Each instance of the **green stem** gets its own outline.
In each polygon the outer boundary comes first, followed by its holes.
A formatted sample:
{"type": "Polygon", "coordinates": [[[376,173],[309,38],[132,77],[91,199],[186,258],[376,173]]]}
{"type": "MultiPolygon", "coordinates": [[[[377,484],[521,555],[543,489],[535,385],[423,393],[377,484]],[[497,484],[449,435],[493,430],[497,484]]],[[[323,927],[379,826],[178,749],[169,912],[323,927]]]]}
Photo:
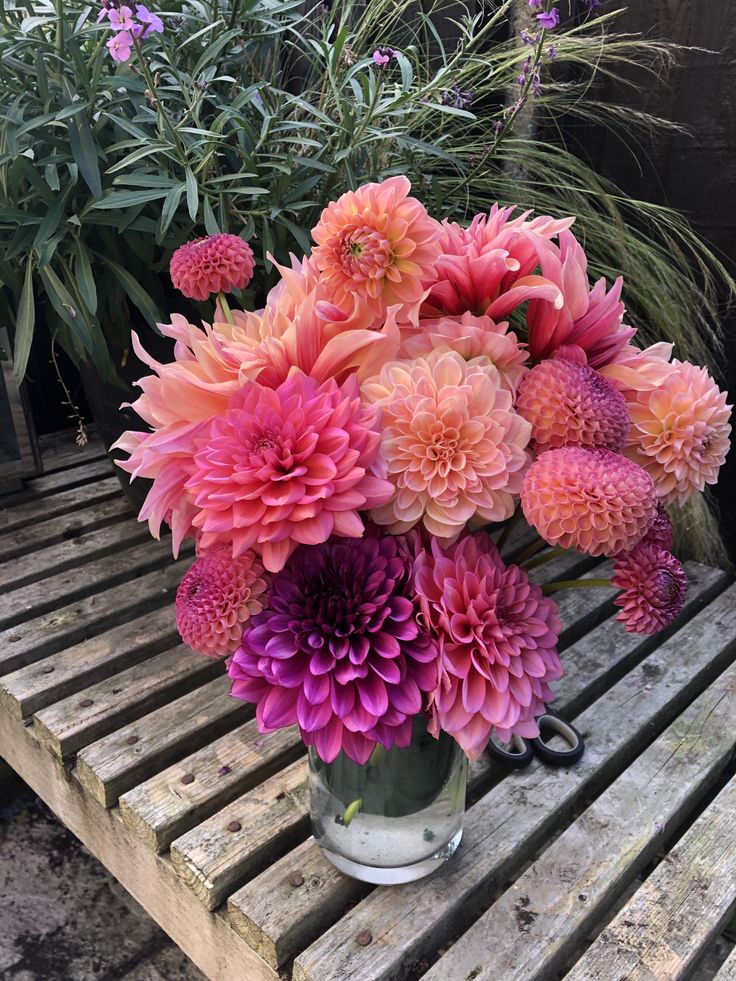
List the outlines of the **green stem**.
{"type": "Polygon", "coordinates": [[[518,506],[514,513],[507,522],[498,540],[497,545],[499,552],[502,550],[508,539],[511,532],[518,522],[522,514],[522,509],[518,506]]]}
{"type": "Polygon", "coordinates": [[[556,546],[549,551],[540,556],[538,556],[530,561],[524,563],[524,568],[529,571],[563,554],[568,550],[560,546],[556,546]]]}
{"type": "Polygon", "coordinates": [[[594,579],[558,581],[546,584],[542,587],[542,591],[546,594],[566,589],[585,588],[597,588],[610,587],[612,584],[610,579],[594,579]]]}
{"type": "Polygon", "coordinates": [[[178,150],[184,163],[187,163],[187,153],[180,136],[169,118],[165,109],[156,93],[156,86],[146,59],[143,52],[140,38],[134,38],[134,45],[139,63],[151,97],[154,102],[158,120],[160,125],[167,130],[174,145],[178,150]]]}
{"type": "Polygon", "coordinates": [[[540,537],[525,548],[517,555],[512,557],[512,563],[516,565],[520,565],[533,556],[542,549],[546,547],[548,543],[540,537]]]}
{"type": "Polygon", "coordinates": [[[219,291],[217,295],[217,301],[221,308],[226,321],[229,325],[234,325],[234,319],[228,302],[223,291],[219,291]]]}

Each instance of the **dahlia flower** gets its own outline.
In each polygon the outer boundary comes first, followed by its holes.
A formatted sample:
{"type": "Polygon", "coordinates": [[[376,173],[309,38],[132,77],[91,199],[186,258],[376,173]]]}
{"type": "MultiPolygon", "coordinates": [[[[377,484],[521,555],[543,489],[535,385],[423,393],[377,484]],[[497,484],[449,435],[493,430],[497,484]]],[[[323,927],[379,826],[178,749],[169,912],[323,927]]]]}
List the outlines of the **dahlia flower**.
{"type": "Polygon", "coordinates": [[[563,299],[557,306],[533,298],[527,309],[529,348],[532,360],[537,361],[560,354],[569,357],[577,354],[592,367],[597,369],[616,359],[617,354],[623,350],[636,331],[622,323],[625,308],[620,299],[623,280],[620,276],[607,293],[605,279],[600,279],[590,288],[587,273],[587,260],[583,250],[568,229],[559,234],[559,250],[552,247],[540,252],[542,275],[560,289],[563,299]]]}
{"type": "Polygon", "coordinates": [[[530,220],[527,212],[511,218],[514,208],[500,208],[495,204],[488,215],[477,215],[468,228],[447,221],[443,222],[439,256],[434,274],[424,282],[430,292],[421,309],[422,317],[459,316],[467,312],[499,320],[525,301],[534,298],[557,305],[562,304],[562,292],[556,284],[542,276],[532,274],[543,252],[551,248],[550,239],[573,223],[573,218],[555,220],[545,215],[530,220]]]}
{"type": "Polygon", "coordinates": [[[623,608],[616,618],[623,623],[627,631],[645,635],[652,634],[670,625],[682,611],[687,591],[687,578],[680,562],[668,551],[654,544],[642,543],[632,550],[616,557],[611,583],[623,591],[614,599],[614,604],[623,608]]]}
{"type": "Polygon", "coordinates": [[[382,322],[389,307],[400,306],[404,319],[415,321],[424,290],[421,282],[431,274],[438,255],[439,224],[428,215],[423,205],[409,194],[411,187],[407,177],[399,176],[377,183],[370,183],[348,192],[325,208],[312,234],[316,244],[312,254],[319,269],[329,300],[345,310],[355,306],[372,319],[368,326],[382,322]]]}
{"type": "Polygon", "coordinates": [[[656,515],[646,534],[642,539],[641,544],[648,544],[655,545],[666,551],[670,551],[673,543],[674,533],[672,522],[666,509],[663,504],[659,501],[656,515]]]}
{"type": "Polygon", "coordinates": [[[183,641],[195,651],[213,657],[223,657],[234,652],[240,644],[245,622],[262,608],[266,586],[263,567],[252,551],[233,559],[228,547],[220,546],[198,557],[184,576],[178,588],[176,598],[176,624],[183,641]]]}
{"type": "Polygon", "coordinates": [[[515,410],[532,424],[532,441],[537,452],[565,446],[599,447],[619,452],[624,445],[630,424],[628,411],[623,397],[611,382],[590,367],[559,358],[541,362],[525,375],[520,385],[515,410]]]}
{"type": "Polygon", "coordinates": [[[174,287],[190,299],[204,301],[213,293],[224,292],[245,288],[252,278],[255,264],[252,250],[248,244],[237,235],[229,234],[216,234],[186,243],[175,251],[170,261],[170,274],[174,287]]]}
{"type": "Polygon", "coordinates": [[[315,547],[297,549],[281,572],[273,577],[266,607],[249,621],[229,668],[233,696],[256,703],[259,731],[266,732],[297,722],[305,743],[313,746],[324,761],[332,762],[342,750],[359,765],[365,763],[378,742],[386,748],[408,746],[412,732],[412,717],[421,712],[438,679],[437,650],[427,631],[418,624],[412,575],[413,556],[410,544],[399,538],[370,534],[355,543],[334,539],[315,547]]]}
{"type": "Polygon", "coordinates": [[[487,358],[477,358],[467,362],[455,351],[437,350],[413,361],[396,361],[384,366],[380,374],[363,385],[364,398],[382,408],[382,449],[395,492],[391,499],[372,513],[373,520],[395,533],[405,532],[421,521],[429,533],[446,540],[456,537],[475,514],[486,521],[500,521],[510,517],[514,508],[513,495],[518,494],[527,457],[525,450],[532,427],[513,411],[511,394],[502,386],[499,372],[487,358]]]}
{"type": "Polygon", "coordinates": [[[446,348],[455,351],[467,360],[482,356],[488,358],[498,370],[503,387],[513,394],[526,371],[525,362],[529,356],[514,333],[508,331],[508,322],[496,323],[487,316],[477,317],[470,313],[466,313],[459,317],[426,318],[421,320],[418,331],[404,329],[399,357],[409,359],[425,356],[435,349],[446,348]]]}
{"type": "Polygon", "coordinates": [[[226,413],[213,420],[207,440],[194,457],[194,472],[186,486],[199,510],[192,523],[203,532],[199,543],[203,551],[221,542],[231,542],[234,557],[252,548],[261,555],[267,571],[278,572],[298,544],[318,545],[334,534],[360,538],[365,528],[357,512],[384,504],[392,492],[391,484],[370,472],[381,448],[376,409],[361,404],[357,381],[350,377],[341,387],[331,380],[321,384],[297,371],[274,390],[248,380],[230,399],[226,413]]]}
{"type": "Polygon", "coordinates": [[[524,569],[504,565],[492,540],[484,533],[464,537],[445,551],[433,540],[431,554],[423,553],[416,560],[415,581],[423,615],[439,638],[440,660],[440,683],[433,697],[431,730],[437,735],[441,728],[453,736],[472,761],[482,753],[494,727],[502,739],[508,740],[514,732],[527,738],[539,735],[535,718],[545,711],[545,703],[554,697],[547,684],[561,677],[562,669],[556,648],[561,626],[555,602],[543,595],[540,587],[530,582],[524,569]]]}
{"type": "Polygon", "coordinates": [[[566,447],[543,452],[528,470],[521,487],[521,502],[525,518],[549,544],[575,549],[593,555],[611,556],[630,549],[642,539],[654,520],[657,512],[656,492],[650,476],[634,462],[609,450],[566,447]]]}

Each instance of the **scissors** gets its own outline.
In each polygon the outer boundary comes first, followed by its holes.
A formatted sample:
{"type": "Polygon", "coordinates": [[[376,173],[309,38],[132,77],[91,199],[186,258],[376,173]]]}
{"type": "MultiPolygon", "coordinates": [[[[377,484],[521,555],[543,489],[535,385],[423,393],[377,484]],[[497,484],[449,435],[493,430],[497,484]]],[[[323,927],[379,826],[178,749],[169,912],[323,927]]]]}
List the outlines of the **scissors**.
{"type": "Polygon", "coordinates": [[[493,732],[487,748],[492,758],[509,769],[522,769],[530,765],[534,756],[550,766],[562,767],[574,764],[582,758],[584,751],[584,741],[582,735],[573,725],[548,710],[536,720],[541,733],[538,737],[528,740],[514,733],[509,743],[502,743],[493,732]],[[557,750],[550,747],[543,737],[545,732],[560,736],[568,743],[569,749],[557,750]]]}

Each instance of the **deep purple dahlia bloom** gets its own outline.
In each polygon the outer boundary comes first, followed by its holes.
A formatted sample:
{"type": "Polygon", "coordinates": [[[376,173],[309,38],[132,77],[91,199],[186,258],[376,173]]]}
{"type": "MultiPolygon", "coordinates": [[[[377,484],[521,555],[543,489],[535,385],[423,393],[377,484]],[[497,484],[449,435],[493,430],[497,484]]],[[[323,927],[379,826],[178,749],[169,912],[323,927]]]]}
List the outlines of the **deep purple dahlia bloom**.
{"type": "Polygon", "coordinates": [[[365,763],[378,743],[388,748],[410,744],[413,717],[425,708],[425,694],[434,690],[438,682],[438,661],[435,643],[418,623],[412,581],[413,551],[407,538],[372,533],[357,541],[333,537],[322,545],[297,548],[282,571],[273,576],[265,608],[250,620],[228,670],[233,682],[231,695],[257,704],[257,720],[261,733],[298,723],[305,744],[314,746],[321,759],[331,763],[342,750],[359,765],[365,763]]]}

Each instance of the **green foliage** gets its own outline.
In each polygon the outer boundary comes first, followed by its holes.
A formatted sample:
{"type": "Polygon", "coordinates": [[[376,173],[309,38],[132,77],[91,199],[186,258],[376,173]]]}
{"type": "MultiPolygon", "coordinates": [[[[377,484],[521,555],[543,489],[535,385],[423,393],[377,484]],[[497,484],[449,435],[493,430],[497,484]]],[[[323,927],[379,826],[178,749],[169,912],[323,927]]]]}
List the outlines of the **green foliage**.
{"type": "Polygon", "coordinates": [[[190,0],[159,12],[167,29],[143,42],[144,57],[116,66],[104,46],[110,30],[96,23],[97,7],[75,0],[8,0],[0,8],[0,307],[15,328],[17,371],[24,371],[35,323],[46,323],[76,361],[93,361],[103,376],[113,381],[116,369],[110,351],[126,349],[131,325],[155,325],[168,307],[166,267],[172,250],[195,235],[229,230],[251,240],[259,262],[253,290],[260,299],[274,278],[269,253],[280,259],[309,248],[311,231],[326,201],[365,181],[405,172],[434,215],[461,220],[499,200],[555,214],[574,213],[595,271],[612,277],[624,271],[631,317],[647,339],[668,336],[679,341],[680,351],[704,359],[717,334],[712,295],[715,281],[726,274],[680,217],[663,208],[631,201],[568,152],[553,129],[566,114],[582,114],[628,133],[660,124],[646,115],[594,101],[587,89],[595,73],[616,75],[627,63],[641,63],[658,73],[673,53],[660,43],[611,33],[612,14],[591,18],[553,32],[557,56],[552,66],[545,32],[534,49],[521,45],[509,25],[513,0],[486,3],[475,13],[454,0],[374,0],[312,5],[301,0],[190,0]],[[528,56],[543,68],[542,93],[531,98],[530,85],[515,82],[528,56]],[[371,53],[382,43],[398,52],[385,69],[376,68],[371,53]],[[531,111],[544,139],[521,138],[531,111]],[[470,106],[454,96],[472,92],[470,106]]]}

